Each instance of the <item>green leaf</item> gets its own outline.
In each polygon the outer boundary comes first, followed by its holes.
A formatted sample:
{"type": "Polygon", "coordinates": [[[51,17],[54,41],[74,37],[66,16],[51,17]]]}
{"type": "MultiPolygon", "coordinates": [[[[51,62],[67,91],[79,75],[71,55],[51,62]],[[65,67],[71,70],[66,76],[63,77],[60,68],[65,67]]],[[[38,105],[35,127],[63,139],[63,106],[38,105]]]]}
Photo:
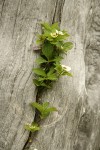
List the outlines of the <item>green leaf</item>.
{"type": "Polygon", "coordinates": [[[51,108],[45,108],[43,112],[42,112],[40,117],[42,118],[40,119],[43,119],[49,116],[51,112],[52,114],[53,111],[57,111],[58,110],[54,107],[49,107],[51,108]]]}
{"type": "Polygon", "coordinates": [[[47,62],[47,60],[46,60],[42,57],[40,57],[36,59],[36,63],[41,64],[47,62]]]}
{"type": "Polygon", "coordinates": [[[40,130],[40,128],[37,123],[34,123],[30,124],[26,124],[25,127],[26,130],[33,132],[40,130]]]}
{"type": "Polygon", "coordinates": [[[45,71],[41,68],[34,68],[33,70],[35,74],[45,77],[46,75],[45,71]]]}
{"type": "Polygon", "coordinates": [[[60,63],[56,63],[55,65],[55,69],[59,75],[60,74],[61,74],[63,70],[60,63]]]}
{"type": "Polygon", "coordinates": [[[33,79],[34,84],[38,87],[43,87],[50,88],[50,86],[44,83],[45,78],[44,80],[44,78],[39,78],[37,79],[33,79]]]}
{"type": "Polygon", "coordinates": [[[42,44],[44,41],[46,37],[43,35],[38,35],[38,38],[36,42],[38,44],[42,44]]]}
{"type": "Polygon", "coordinates": [[[73,48],[73,43],[71,42],[66,42],[65,44],[64,42],[63,49],[67,51],[73,48]]]}
{"type": "Polygon", "coordinates": [[[47,108],[48,107],[50,103],[49,102],[45,102],[42,104],[44,108],[47,108]]]}
{"type": "Polygon", "coordinates": [[[49,112],[45,110],[45,111],[41,113],[40,118],[43,119],[49,116],[50,112],[49,112]]]}
{"type": "Polygon", "coordinates": [[[62,75],[66,75],[72,77],[73,75],[69,72],[66,71],[62,73],[62,75]]]}
{"type": "Polygon", "coordinates": [[[53,72],[54,74],[55,69],[54,71],[54,67],[51,67],[48,73],[47,72],[47,76],[50,76],[53,72]]]}
{"type": "Polygon", "coordinates": [[[42,52],[44,55],[48,60],[52,58],[53,54],[53,45],[51,43],[47,42],[45,42],[42,49],[42,52]]]}
{"type": "Polygon", "coordinates": [[[56,30],[60,30],[59,29],[58,23],[53,23],[55,24],[50,25],[47,23],[42,23],[42,27],[44,27],[44,31],[47,32],[51,32],[56,30]]]}
{"type": "Polygon", "coordinates": [[[58,79],[55,73],[54,74],[55,70],[54,67],[51,67],[48,73],[47,74],[47,79],[52,81],[53,80],[57,80],[58,79]]]}
{"type": "Polygon", "coordinates": [[[51,25],[51,28],[54,29],[60,30],[59,25],[58,27],[58,23],[55,23],[51,25]]]}
{"type": "Polygon", "coordinates": [[[67,37],[66,38],[70,36],[65,30],[61,31],[65,34],[63,35],[67,37]]]}
{"type": "Polygon", "coordinates": [[[61,49],[61,47],[63,44],[63,42],[62,41],[58,41],[55,43],[58,48],[61,49]]]}
{"type": "Polygon", "coordinates": [[[36,86],[40,86],[40,83],[37,79],[33,79],[33,81],[36,86]]]}
{"type": "Polygon", "coordinates": [[[64,57],[58,56],[56,57],[55,57],[54,61],[56,62],[60,62],[63,58],[64,57]]]}
{"type": "Polygon", "coordinates": [[[52,81],[53,80],[57,80],[58,79],[55,73],[51,73],[53,74],[47,75],[47,79],[52,81]]]}
{"type": "Polygon", "coordinates": [[[40,114],[41,119],[43,119],[47,117],[51,112],[56,111],[58,110],[54,107],[49,107],[49,102],[45,102],[42,104],[36,103],[38,102],[34,102],[30,104],[37,109],[40,113],[40,114]]]}
{"type": "Polygon", "coordinates": [[[43,106],[40,104],[36,102],[34,102],[30,104],[38,110],[38,111],[42,112],[43,110],[43,106]]]}
{"type": "Polygon", "coordinates": [[[48,108],[48,112],[51,112],[56,111],[58,110],[54,107],[50,107],[52,108],[48,108]]]}
{"type": "Polygon", "coordinates": [[[39,76],[38,81],[42,81],[46,80],[46,77],[40,77],[39,76]]]}
{"type": "Polygon", "coordinates": [[[61,42],[66,39],[66,36],[64,35],[59,35],[56,39],[56,41],[60,41],[61,42]]]}
{"type": "Polygon", "coordinates": [[[45,30],[50,31],[51,31],[51,28],[49,24],[47,23],[42,23],[41,26],[42,24],[42,28],[43,26],[45,30]]]}

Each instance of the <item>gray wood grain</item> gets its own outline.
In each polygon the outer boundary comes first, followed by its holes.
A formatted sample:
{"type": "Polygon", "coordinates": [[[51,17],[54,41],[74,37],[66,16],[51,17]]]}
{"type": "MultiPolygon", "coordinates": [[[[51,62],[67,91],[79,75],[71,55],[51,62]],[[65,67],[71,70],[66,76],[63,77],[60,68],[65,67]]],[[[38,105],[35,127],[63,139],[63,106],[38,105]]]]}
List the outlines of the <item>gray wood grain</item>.
{"type": "Polygon", "coordinates": [[[100,0],[69,0],[31,0],[0,0],[0,71],[0,150],[34,150],[35,148],[38,150],[99,150],[100,148],[100,102],[99,104],[100,96],[100,51],[100,0]],[[54,85],[52,90],[48,90],[44,92],[41,98],[41,101],[50,101],[51,105],[57,106],[58,112],[54,113],[47,119],[41,123],[42,130],[37,133],[32,135],[32,143],[26,143],[29,137],[29,132],[24,129],[24,123],[31,123],[34,119],[35,113],[29,105],[30,102],[35,101],[37,92],[35,87],[32,82],[33,75],[32,68],[35,67],[35,60],[38,54],[32,50],[36,45],[36,35],[41,32],[40,22],[44,22],[44,21],[52,23],[57,21],[62,29],[68,30],[71,36],[70,39],[74,44],[74,48],[64,58],[62,64],[72,67],[73,77],[63,77],[54,85]]]}

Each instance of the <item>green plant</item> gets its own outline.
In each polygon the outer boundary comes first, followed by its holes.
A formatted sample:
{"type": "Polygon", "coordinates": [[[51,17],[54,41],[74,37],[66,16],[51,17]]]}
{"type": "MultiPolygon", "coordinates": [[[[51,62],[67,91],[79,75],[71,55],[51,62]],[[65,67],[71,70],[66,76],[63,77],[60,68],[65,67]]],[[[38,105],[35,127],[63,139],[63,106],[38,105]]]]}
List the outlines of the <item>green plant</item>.
{"type": "Polygon", "coordinates": [[[25,127],[26,130],[33,132],[40,130],[40,128],[37,123],[32,122],[34,123],[30,124],[26,124],[25,127]]]}
{"type": "Polygon", "coordinates": [[[40,118],[43,119],[49,116],[51,112],[56,111],[58,110],[54,107],[49,107],[49,102],[45,102],[42,104],[36,103],[38,102],[34,102],[30,104],[32,105],[32,106],[36,108],[39,112],[40,114],[40,118]]]}
{"type": "MultiPolygon", "coordinates": [[[[41,89],[50,88],[52,87],[52,83],[58,80],[60,76],[66,75],[72,77],[71,71],[70,73],[71,68],[67,66],[61,64],[61,62],[63,58],[63,54],[66,54],[71,48],[72,50],[73,45],[71,42],[65,41],[69,36],[69,34],[64,30],[60,31],[60,29],[57,23],[50,25],[47,23],[42,23],[42,25],[43,33],[40,35],[38,37],[37,43],[40,44],[41,50],[39,47],[40,51],[40,55],[36,60],[37,65],[38,63],[38,68],[34,68],[33,71],[35,75],[34,79],[33,80],[34,83],[38,88],[39,93],[41,89]]],[[[48,115],[49,117],[50,113],[58,110],[54,107],[49,107],[49,102],[44,102],[43,104],[39,104],[37,98],[37,102],[35,102],[31,103],[32,107],[36,108],[38,110],[40,119],[45,119],[48,115]]],[[[34,132],[40,130],[40,128],[37,123],[34,123],[34,121],[31,125],[29,124],[25,125],[25,129],[30,130],[28,131],[34,132]]]]}
{"type": "Polygon", "coordinates": [[[62,54],[67,53],[73,46],[74,45],[70,42],[65,42],[65,39],[69,36],[67,32],[63,30],[64,31],[60,31],[60,30],[57,23],[54,24],[50,26],[48,23],[43,23],[42,26],[43,30],[43,34],[39,35],[37,42],[42,45],[41,46],[40,57],[36,59],[36,63],[40,66],[38,68],[34,68],[33,71],[34,72],[36,76],[33,81],[34,81],[35,85],[39,87],[43,87],[50,88],[52,84],[52,82],[58,80],[59,77],[63,75],[73,76],[72,75],[69,71],[70,71],[67,66],[65,66],[61,65],[61,60],[63,59],[62,54]]]}

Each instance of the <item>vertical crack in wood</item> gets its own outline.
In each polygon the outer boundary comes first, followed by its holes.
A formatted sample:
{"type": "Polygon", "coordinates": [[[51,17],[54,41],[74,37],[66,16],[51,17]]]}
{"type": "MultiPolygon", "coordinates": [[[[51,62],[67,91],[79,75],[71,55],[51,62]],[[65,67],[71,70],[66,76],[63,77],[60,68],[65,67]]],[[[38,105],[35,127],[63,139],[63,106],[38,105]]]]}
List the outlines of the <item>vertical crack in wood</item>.
{"type": "Polygon", "coordinates": [[[1,10],[1,17],[2,19],[3,10],[5,2],[5,0],[3,0],[3,2],[1,10]]]}
{"type": "MultiPolygon", "coordinates": [[[[60,26],[62,14],[65,1],[66,0],[59,1],[61,0],[57,0],[55,5],[55,9],[54,14],[52,20],[52,25],[54,22],[58,22],[60,26]]],[[[29,149],[31,145],[30,140],[30,139],[34,140],[33,139],[38,132],[34,133],[31,133],[30,131],[29,136],[23,148],[23,150],[28,150],[29,149]]],[[[36,99],[36,103],[37,101],[38,103],[41,96],[40,91],[37,91],[36,99]]],[[[39,115],[37,111],[35,113],[34,122],[40,121],[39,120],[39,115]]]]}
{"type": "Polygon", "coordinates": [[[55,6],[54,14],[52,19],[52,23],[56,22],[55,21],[56,12],[58,3],[59,0],[57,0],[55,6]]]}
{"type": "Polygon", "coordinates": [[[59,1],[61,0],[57,0],[55,8],[55,11],[53,16],[52,23],[57,22],[59,23],[60,26],[63,10],[64,4],[65,4],[65,0],[59,1]]]}
{"type": "MultiPolygon", "coordinates": [[[[29,136],[23,148],[23,150],[28,150],[30,148],[31,144],[30,140],[34,138],[37,133],[33,133],[31,132],[30,131],[29,136]]],[[[37,111],[35,111],[34,122],[39,122],[40,120],[39,119],[39,115],[37,111]]],[[[36,96],[36,102],[39,102],[40,101],[41,93],[38,89],[36,96]]]]}

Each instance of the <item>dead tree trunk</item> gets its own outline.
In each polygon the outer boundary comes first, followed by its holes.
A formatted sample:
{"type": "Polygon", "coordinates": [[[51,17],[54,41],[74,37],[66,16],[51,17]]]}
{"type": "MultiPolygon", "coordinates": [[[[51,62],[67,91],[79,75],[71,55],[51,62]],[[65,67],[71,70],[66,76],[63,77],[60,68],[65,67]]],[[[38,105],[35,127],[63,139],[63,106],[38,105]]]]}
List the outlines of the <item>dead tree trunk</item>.
{"type": "Polygon", "coordinates": [[[100,4],[100,0],[29,0],[0,0],[0,11],[1,15],[0,20],[0,150],[34,150],[35,148],[38,150],[100,150],[100,92],[100,65],[99,67],[100,59],[99,60],[100,52],[100,4]],[[41,32],[40,22],[50,22],[48,23],[58,22],[61,28],[66,30],[70,33],[74,46],[73,50],[64,58],[63,64],[71,66],[73,74],[73,78],[65,77],[61,78],[54,86],[52,90],[49,90],[44,93],[41,98],[42,101],[49,101],[58,108],[58,112],[51,115],[48,119],[43,122],[41,122],[42,130],[37,133],[32,135],[32,143],[28,143],[29,136],[29,132],[24,129],[24,123],[31,123],[34,119],[35,114],[29,105],[30,102],[35,101],[37,92],[35,87],[32,82],[33,75],[32,70],[35,64],[35,59],[38,54],[33,52],[33,46],[35,46],[36,34],[41,32]]]}

